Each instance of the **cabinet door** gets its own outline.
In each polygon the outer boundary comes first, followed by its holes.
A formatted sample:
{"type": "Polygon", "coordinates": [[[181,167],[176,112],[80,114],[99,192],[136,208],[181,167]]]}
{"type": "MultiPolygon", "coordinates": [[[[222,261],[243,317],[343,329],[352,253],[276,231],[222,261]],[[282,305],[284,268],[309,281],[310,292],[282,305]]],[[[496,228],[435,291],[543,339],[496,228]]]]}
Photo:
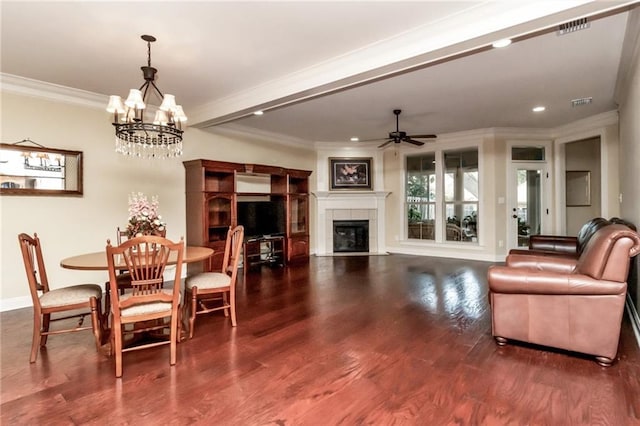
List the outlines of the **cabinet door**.
{"type": "Polygon", "coordinates": [[[308,195],[290,195],[289,202],[289,235],[302,234],[306,235],[308,232],[308,195]]]}
{"type": "Polygon", "coordinates": [[[207,197],[205,203],[206,218],[207,224],[208,236],[207,241],[210,243],[225,241],[227,232],[232,223],[233,203],[233,195],[214,194],[207,197]]]}
{"type": "Polygon", "coordinates": [[[297,260],[308,260],[309,254],[309,239],[305,236],[297,237],[289,238],[288,244],[287,257],[288,262],[294,262],[297,260]]]}

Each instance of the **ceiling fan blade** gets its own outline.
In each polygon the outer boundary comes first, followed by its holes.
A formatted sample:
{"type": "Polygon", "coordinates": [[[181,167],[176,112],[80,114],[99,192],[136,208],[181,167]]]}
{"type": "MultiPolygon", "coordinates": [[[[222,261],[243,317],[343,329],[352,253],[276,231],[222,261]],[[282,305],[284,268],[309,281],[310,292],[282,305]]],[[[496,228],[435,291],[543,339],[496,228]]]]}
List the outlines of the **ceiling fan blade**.
{"type": "Polygon", "coordinates": [[[417,141],[409,138],[406,138],[402,140],[404,141],[418,146],[420,146],[424,145],[424,142],[417,141]]]}
{"type": "Polygon", "coordinates": [[[358,142],[369,142],[380,141],[387,140],[389,139],[385,137],[383,138],[378,138],[368,139],[358,140],[358,142]]]}
{"type": "Polygon", "coordinates": [[[409,138],[426,139],[432,139],[437,137],[436,135],[432,134],[425,134],[421,135],[408,135],[409,138]]]}
{"type": "Polygon", "coordinates": [[[390,139],[388,140],[384,143],[378,146],[378,148],[382,148],[386,146],[394,141],[393,139],[390,139]]]}

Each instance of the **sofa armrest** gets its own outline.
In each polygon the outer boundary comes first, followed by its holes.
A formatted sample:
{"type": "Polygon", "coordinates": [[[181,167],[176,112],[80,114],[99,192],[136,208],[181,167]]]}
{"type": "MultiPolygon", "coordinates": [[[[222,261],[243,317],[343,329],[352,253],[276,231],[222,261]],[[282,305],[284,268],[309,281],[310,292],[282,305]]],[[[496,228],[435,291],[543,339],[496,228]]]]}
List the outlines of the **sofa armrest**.
{"type": "Polygon", "coordinates": [[[569,274],[573,272],[578,262],[577,258],[565,256],[557,256],[545,254],[538,254],[534,252],[524,254],[512,253],[507,256],[506,261],[506,266],[513,268],[518,268],[559,273],[569,274]]]}
{"type": "Polygon", "coordinates": [[[578,241],[577,237],[567,236],[545,235],[531,235],[529,238],[529,248],[534,250],[550,251],[571,254],[577,254],[578,248],[578,241]]]}
{"type": "Polygon", "coordinates": [[[488,273],[489,290],[493,293],[526,294],[562,295],[620,295],[625,293],[627,288],[626,282],[621,282],[597,280],[583,274],[571,274],[515,268],[503,266],[490,266],[488,273]]]}
{"type": "Polygon", "coordinates": [[[563,258],[578,259],[579,255],[576,253],[571,253],[554,251],[540,250],[516,249],[512,249],[509,251],[509,255],[515,254],[532,256],[533,255],[541,256],[558,257],[563,258]]]}

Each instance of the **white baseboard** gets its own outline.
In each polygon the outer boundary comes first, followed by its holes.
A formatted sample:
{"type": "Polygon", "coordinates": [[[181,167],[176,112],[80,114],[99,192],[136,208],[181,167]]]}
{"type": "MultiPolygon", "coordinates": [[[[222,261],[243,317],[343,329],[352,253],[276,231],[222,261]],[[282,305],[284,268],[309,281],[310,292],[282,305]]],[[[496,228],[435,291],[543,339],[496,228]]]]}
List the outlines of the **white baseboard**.
{"type": "Polygon", "coordinates": [[[627,294],[626,302],[626,306],[630,319],[631,324],[635,335],[638,346],[640,347],[640,316],[629,294],[627,294]]]}
{"type": "Polygon", "coordinates": [[[24,296],[22,297],[18,297],[6,299],[0,299],[0,312],[10,311],[12,310],[30,307],[32,307],[32,300],[30,296],[24,296]]]}

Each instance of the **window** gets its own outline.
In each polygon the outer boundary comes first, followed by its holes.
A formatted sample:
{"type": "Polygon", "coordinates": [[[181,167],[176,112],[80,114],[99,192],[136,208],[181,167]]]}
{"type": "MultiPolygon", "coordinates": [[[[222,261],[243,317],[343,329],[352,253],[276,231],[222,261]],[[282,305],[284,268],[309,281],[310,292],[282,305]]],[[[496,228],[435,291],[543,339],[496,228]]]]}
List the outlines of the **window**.
{"type": "Polygon", "coordinates": [[[512,161],[545,161],[545,151],[544,147],[531,147],[514,146],[512,149],[512,161]]]}
{"type": "Polygon", "coordinates": [[[478,160],[478,149],[474,147],[458,150],[444,151],[441,156],[434,153],[428,153],[406,157],[406,197],[405,206],[407,217],[407,238],[412,239],[440,241],[478,242],[479,179],[478,160]],[[436,173],[436,162],[442,162],[442,172],[436,173]],[[439,193],[437,188],[441,188],[439,193]]]}
{"type": "Polygon", "coordinates": [[[478,153],[477,148],[458,151],[448,151],[444,153],[444,163],[445,167],[444,178],[444,201],[446,222],[445,235],[446,241],[477,241],[479,188],[478,173],[478,153]]]}
{"type": "Polygon", "coordinates": [[[406,193],[406,209],[408,217],[408,238],[416,239],[435,240],[436,188],[435,159],[435,153],[417,156],[407,157],[406,170],[407,170],[406,193]]]}

